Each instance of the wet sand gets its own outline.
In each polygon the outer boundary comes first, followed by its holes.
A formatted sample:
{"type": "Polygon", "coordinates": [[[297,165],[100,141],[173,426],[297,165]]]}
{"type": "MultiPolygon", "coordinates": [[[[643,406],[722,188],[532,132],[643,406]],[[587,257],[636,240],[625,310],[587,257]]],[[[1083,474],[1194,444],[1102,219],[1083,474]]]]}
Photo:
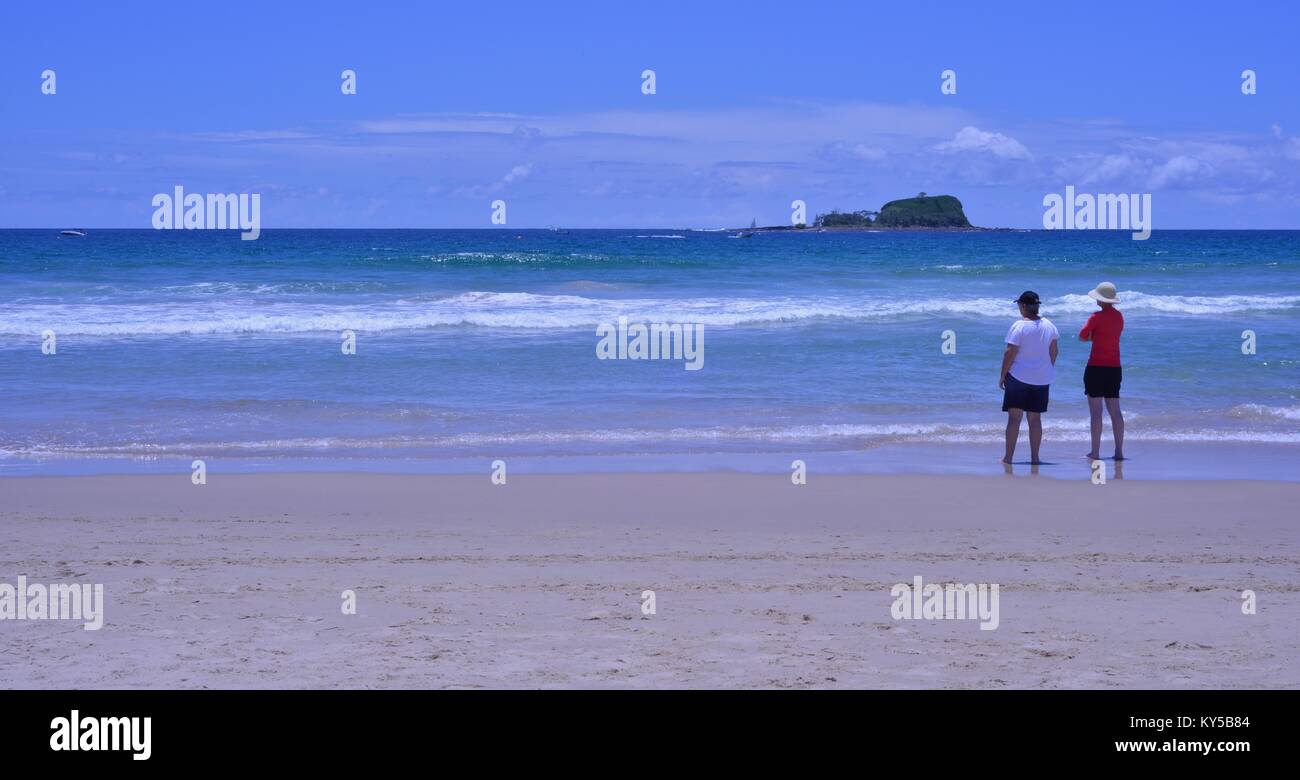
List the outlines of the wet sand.
{"type": "Polygon", "coordinates": [[[76,621],[0,621],[0,686],[8,688],[457,687],[970,687],[1300,687],[1300,484],[1256,481],[1110,482],[1106,485],[1019,476],[810,476],[807,485],[793,486],[788,476],[720,473],[511,476],[503,487],[482,476],[339,474],[220,475],[197,487],[187,476],[0,477],[0,581],[103,583],[107,602],[104,628],[88,632],[76,621]],[[972,620],[894,620],[890,588],[919,576],[930,582],[999,584],[1000,625],[985,632],[972,620]],[[1242,590],[1257,593],[1258,613],[1242,614],[1242,590]],[[342,614],[344,590],[356,593],[357,615],[342,614]],[[642,593],[655,591],[655,615],[643,614],[642,593]]]}

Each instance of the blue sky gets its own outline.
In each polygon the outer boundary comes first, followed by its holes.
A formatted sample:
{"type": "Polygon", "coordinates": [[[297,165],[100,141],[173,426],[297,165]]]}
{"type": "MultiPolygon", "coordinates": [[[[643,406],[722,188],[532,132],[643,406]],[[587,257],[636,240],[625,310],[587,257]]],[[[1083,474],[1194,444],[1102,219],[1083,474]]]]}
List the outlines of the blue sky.
{"type": "Polygon", "coordinates": [[[975,224],[1040,228],[1043,196],[1072,184],[1084,192],[1152,192],[1155,228],[1300,228],[1300,14],[1293,3],[1206,4],[1129,2],[1052,3],[333,3],[11,3],[0,21],[0,227],[148,227],[155,192],[261,192],[263,227],[490,227],[491,200],[506,200],[510,227],[706,227],[788,223],[792,199],[803,199],[811,212],[868,208],[921,191],[958,195],[975,224]],[[1258,95],[1242,95],[1240,72],[1248,67],[1258,73],[1258,95]],[[340,93],[340,72],[357,71],[358,95],[340,93]],[[957,72],[957,95],[940,94],[940,71],[957,72]],[[57,94],[41,94],[41,71],[56,71],[57,94]],[[657,95],[641,94],[641,72],[656,71],[657,95]]]}

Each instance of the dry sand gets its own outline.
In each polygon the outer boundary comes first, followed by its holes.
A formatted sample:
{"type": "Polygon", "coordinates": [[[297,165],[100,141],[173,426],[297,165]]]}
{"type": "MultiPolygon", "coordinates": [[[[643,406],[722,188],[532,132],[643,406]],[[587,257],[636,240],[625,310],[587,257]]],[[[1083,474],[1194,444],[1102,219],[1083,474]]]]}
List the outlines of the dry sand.
{"type": "Polygon", "coordinates": [[[812,476],[803,487],[780,475],[713,474],[517,476],[497,487],[485,476],[289,475],[209,475],[209,485],[195,486],[182,476],[0,478],[0,581],[104,583],[107,602],[105,627],[93,632],[71,621],[0,621],[0,687],[177,687],[1295,687],[1300,684],[1300,484],[1260,482],[1112,482],[1103,486],[1047,479],[922,476],[812,476]],[[889,589],[918,575],[928,582],[997,583],[1001,588],[999,629],[982,632],[975,621],[894,621],[889,589]],[[1241,591],[1258,594],[1258,615],[1242,614],[1241,591]],[[356,591],[358,615],[341,614],[343,590],[356,591]],[[641,614],[641,591],[655,590],[657,615],[641,614]]]}

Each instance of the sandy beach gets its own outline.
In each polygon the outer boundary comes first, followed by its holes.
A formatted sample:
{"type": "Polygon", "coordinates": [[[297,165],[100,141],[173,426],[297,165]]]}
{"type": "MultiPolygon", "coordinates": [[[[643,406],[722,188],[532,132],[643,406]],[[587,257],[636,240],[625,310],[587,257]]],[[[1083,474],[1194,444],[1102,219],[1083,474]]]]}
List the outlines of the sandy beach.
{"type": "Polygon", "coordinates": [[[209,484],[195,487],[187,475],[0,478],[0,581],[103,583],[105,626],[90,632],[74,621],[0,620],[0,686],[8,688],[586,687],[969,688],[994,687],[1296,687],[1300,681],[1300,536],[1294,520],[1300,484],[1265,482],[1075,482],[1030,478],[939,476],[810,476],[808,485],[793,486],[787,476],[726,473],[513,476],[496,487],[483,476],[209,474],[209,484]],[[987,632],[970,620],[894,620],[889,588],[919,575],[928,582],[997,583],[1001,590],[999,626],[987,632]],[[1243,614],[1241,592],[1257,593],[1258,614],[1243,614]],[[356,592],[357,615],[341,613],[344,590],[356,592]],[[642,614],[642,592],[655,591],[655,615],[642,614]]]}

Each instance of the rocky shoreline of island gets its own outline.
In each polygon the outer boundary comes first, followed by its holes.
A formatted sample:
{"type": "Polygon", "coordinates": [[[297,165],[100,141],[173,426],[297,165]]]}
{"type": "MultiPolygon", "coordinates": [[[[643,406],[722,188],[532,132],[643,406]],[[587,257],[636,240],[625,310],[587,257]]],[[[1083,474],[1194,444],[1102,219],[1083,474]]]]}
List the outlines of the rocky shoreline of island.
{"type": "Polygon", "coordinates": [[[805,233],[887,233],[910,232],[938,232],[961,233],[990,232],[1018,232],[1017,228],[972,226],[962,227],[910,226],[906,227],[892,227],[840,226],[826,227],[804,226],[759,226],[751,228],[730,228],[731,231],[755,233],[782,232],[805,233]]]}

